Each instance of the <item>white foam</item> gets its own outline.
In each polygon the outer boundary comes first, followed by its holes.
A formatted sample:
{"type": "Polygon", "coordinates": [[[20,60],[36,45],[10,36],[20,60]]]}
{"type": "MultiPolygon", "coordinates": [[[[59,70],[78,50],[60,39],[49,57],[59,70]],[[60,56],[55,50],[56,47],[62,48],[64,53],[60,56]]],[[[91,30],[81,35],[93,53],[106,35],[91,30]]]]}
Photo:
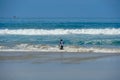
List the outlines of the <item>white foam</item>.
{"type": "Polygon", "coordinates": [[[58,35],[73,34],[87,34],[96,35],[100,34],[107,35],[120,35],[120,28],[117,29],[113,28],[111,29],[108,28],[104,29],[53,29],[49,30],[43,29],[17,29],[13,30],[9,29],[0,29],[0,35],[58,35]]]}
{"type": "Polygon", "coordinates": [[[16,47],[10,48],[6,48],[2,46],[0,49],[0,51],[36,51],[51,52],[87,52],[102,53],[120,53],[120,49],[118,49],[112,48],[114,49],[110,48],[99,48],[93,47],[89,48],[83,47],[72,46],[68,46],[64,47],[64,50],[60,50],[58,46],[54,46],[44,45],[31,45],[25,44],[22,44],[18,45],[14,46],[16,47]]]}

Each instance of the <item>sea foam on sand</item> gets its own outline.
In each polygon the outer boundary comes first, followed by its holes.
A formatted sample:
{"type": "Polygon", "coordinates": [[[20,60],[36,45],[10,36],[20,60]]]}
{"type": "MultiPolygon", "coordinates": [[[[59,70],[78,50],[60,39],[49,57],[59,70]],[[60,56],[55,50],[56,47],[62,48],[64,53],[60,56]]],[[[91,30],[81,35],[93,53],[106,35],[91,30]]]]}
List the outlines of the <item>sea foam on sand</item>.
{"type": "Polygon", "coordinates": [[[88,48],[83,47],[69,46],[64,47],[64,49],[62,50],[58,49],[60,48],[56,46],[57,47],[53,46],[55,47],[51,46],[47,46],[35,47],[36,46],[32,47],[34,46],[30,46],[26,48],[10,49],[0,49],[0,51],[33,51],[46,52],[83,52],[87,53],[91,52],[98,53],[120,53],[120,50],[119,49],[107,48],[98,48],[94,47],[88,48]]]}

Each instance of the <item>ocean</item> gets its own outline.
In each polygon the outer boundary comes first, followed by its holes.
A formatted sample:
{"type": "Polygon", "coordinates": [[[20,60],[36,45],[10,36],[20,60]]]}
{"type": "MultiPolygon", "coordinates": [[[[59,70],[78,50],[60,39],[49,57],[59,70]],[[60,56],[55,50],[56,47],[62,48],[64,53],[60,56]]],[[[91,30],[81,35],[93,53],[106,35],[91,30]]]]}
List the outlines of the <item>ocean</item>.
{"type": "Polygon", "coordinates": [[[60,39],[63,39],[64,43],[64,48],[67,48],[68,52],[70,48],[80,48],[86,51],[86,49],[92,49],[93,53],[95,51],[107,52],[106,51],[112,52],[113,51],[120,52],[120,19],[94,19],[68,18],[0,18],[0,50],[48,50],[52,51],[59,50],[59,47],[58,47],[60,39]]]}

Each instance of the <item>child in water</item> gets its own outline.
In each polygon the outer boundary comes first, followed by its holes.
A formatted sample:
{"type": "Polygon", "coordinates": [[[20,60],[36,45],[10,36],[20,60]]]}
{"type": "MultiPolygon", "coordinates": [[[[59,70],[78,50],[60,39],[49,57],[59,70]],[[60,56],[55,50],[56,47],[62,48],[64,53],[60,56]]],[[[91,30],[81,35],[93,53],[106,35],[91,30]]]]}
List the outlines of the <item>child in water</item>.
{"type": "Polygon", "coordinates": [[[60,50],[63,50],[63,45],[64,43],[62,39],[61,39],[59,44],[60,48],[60,50]]]}

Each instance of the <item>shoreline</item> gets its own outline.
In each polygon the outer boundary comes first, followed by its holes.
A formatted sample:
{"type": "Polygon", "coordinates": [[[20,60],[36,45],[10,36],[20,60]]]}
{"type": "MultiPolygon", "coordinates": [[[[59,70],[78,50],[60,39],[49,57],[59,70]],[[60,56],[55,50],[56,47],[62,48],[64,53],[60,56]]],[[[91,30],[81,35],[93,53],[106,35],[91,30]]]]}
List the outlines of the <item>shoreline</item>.
{"type": "Polygon", "coordinates": [[[0,52],[0,69],[1,73],[0,78],[3,80],[10,80],[8,79],[17,80],[21,79],[23,80],[27,79],[28,80],[51,80],[49,79],[55,80],[59,78],[59,79],[66,80],[66,79],[70,80],[74,78],[75,79],[79,80],[85,78],[85,80],[88,80],[92,78],[96,78],[91,80],[95,80],[99,78],[101,80],[106,80],[107,77],[107,80],[119,80],[119,76],[120,64],[119,65],[120,59],[120,54],[114,54],[94,53],[80,53],[60,52],[26,52],[0,52]],[[114,77],[111,79],[109,78],[114,77]],[[12,75],[11,73],[12,71],[12,75]],[[92,73],[94,74],[91,74],[92,73]],[[49,77],[46,77],[47,76],[49,77]]]}
{"type": "Polygon", "coordinates": [[[8,50],[0,50],[0,54],[2,52],[38,52],[43,53],[41,52],[48,53],[106,53],[110,54],[115,53],[116,54],[120,54],[120,51],[114,51],[116,50],[112,51],[106,51],[98,50],[100,51],[87,50],[86,51],[82,50],[73,50],[75,49],[71,50],[21,50],[23,49],[16,50],[10,49],[8,50]]]}
{"type": "Polygon", "coordinates": [[[80,53],[119,53],[120,55],[120,49],[118,48],[114,49],[116,48],[101,48],[93,47],[89,48],[81,47],[69,46],[71,47],[65,47],[63,48],[65,49],[61,50],[57,47],[43,46],[44,47],[36,48],[32,48],[34,47],[28,48],[25,49],[25,48],[18,49],[20,48],[16,49],[18,48],[14,49],[3,49],[5,48],[1,49],[0,48],[0,52],[72,52],[75,53],[73,52],[77,53],[75,52],[80,53]]]}

